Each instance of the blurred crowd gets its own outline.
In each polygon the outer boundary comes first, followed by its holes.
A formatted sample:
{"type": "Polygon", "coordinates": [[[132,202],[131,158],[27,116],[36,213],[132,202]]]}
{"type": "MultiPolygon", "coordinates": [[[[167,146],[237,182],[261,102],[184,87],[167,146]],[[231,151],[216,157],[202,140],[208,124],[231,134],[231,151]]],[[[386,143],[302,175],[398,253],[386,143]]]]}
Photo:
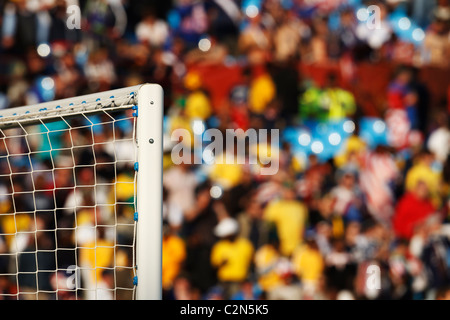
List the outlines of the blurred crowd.
{"type": "Polygon", "coordinates": [[[134,252],[133,246],[135,230],[134,171],[135,155],[133,141],[133,127],[135,118],[123,112],[110,113],[106,112],[100,115],[85,115],[76,119],[64,118],[60,120],[17,128],[3,129],[0,150],[0,298],[7,299],[128,299],[133,298],[134,252]]]}
{"type": "MultiPolygon", "coordinates": [[[[361,0],[259,0],[225,1],[213,0],[143,1],[111,0],[1,0],[0,91],[0,108],[10,108],[150,82],[162,84],[165,95],[164,216],[163,257],[163,299],[450,299],[450,153],[449,100],[432,97],[430,85],[417,76],[424,67],[449,72],[450,44],[450,0],[404,0],[365,1],[361,0]],[[198,135],[199,129],[277,129],[281,132],[278,154],[279,170],[277,174],[264,176],[251,166],[236,164],[172,164],[170,133],[179,127],[198,135]],[[359,64],[374,64],[386,62],[393,68],[386,89],[376,94],[383,102],[374,114],[368,114],[354,90],[360,83],[359,64]],[[306,67],[333,65],[322,84],[302,74],[306,67]],[[66,21],[76,22],[76,11],[66,11],[70,5],[80,9],[80,28],[69,28],[66,21]],[[341,129],[321,140],[312,134],[328,133],[336,125],[341,129]],[[364,124],[371,120],[371,132],[364,124]]],[[[103,178],[110,181],[116,177],[105,169],[103,178]]],[[[79,179],[91,179],[93,174],[87,171],[79,179]]],[[[448,73],[443,86],[450,90],[448,73]]],[[[111,239],[101,233],[98,239],[111,239]]]]}

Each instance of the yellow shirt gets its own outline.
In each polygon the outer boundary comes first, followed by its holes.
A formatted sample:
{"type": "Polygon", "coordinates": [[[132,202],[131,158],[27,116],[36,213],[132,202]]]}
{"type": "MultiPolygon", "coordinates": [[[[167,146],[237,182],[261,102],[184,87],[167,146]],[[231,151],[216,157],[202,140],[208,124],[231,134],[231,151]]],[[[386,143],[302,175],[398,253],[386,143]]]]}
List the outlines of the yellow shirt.
{"type": "Polygon", "coordinates": [[[94,268],[92,276],[95,276],[97,282],[101,280],[102,274],[106,268],[110,268],[114,266],[114,242],[102,239],[97,239],[96,241],[88,244],[84,244],[82,248],[80,248],[80,260],[82,265],[90,268],[94,268]]]}
{"type": "Polygon", "coordinates": [[[126,205],[122,204],[120,206],[123,211],[122,214],[123,218],[130,219],[134,213],[133,201],[134,197],[134,176],[124,173],[123,173],[119,175],[118,174],[115,188],[111,188],[107,202],[108,205],[101,208],[104,210],[108,210],[108,217],[113,219],[114,215],[114,208],[113,204],[117,201],[130,204],[126,205]]]}
{"type": "MultiPolygon", "coordinates": [[[[113,241],[107,240],[102,238],[96,237],[96,239],[89,240],[87,239],[79,243],[79,259],[81,266],[88,268],[92,268],[90,276],[93,283],[101,281],[102,275],[106,268],[110,268],[114,266],[114,258],[115,250],[113,241]]],[[[76,217],[77,221],[76,222],[78,228],[94,229],[95,223],[95,209],[85,209],[78,212],[76,217]]],[[[74,236],[77,242],[81,241],[75,233],[74,236]]]]}
{"type": "Polygon", "coordinates": [[[254,259],[255,265],[257,270],[259,274],[258,283],[264,291],[268,291],[278,286],[283,284],[283,280],[278,272],[274,268],[279,258],[279,254],[273,246],[269,245],[263,245],[256,251],[254,259]]]}
{"type": "Polygon", "coordinates": [[[192,119],[199,119],[204,120],[208,118],[211,114],[212,110],[210,102],[208,97],[201,91],[191,93],[186,99],[185,112],[186,116],[192,119]]]}
{"type": "Polygon", "coordinates": [[[353,96],[350,92],[340,89],[336,89],[327,89],[326,94],[329,99],[329,118],[332,120],[341,119],[349,115],[352,115],[356,110],[356,104],[353,96]]]}
{"type": "Polygon", "coordinates": [[[184,260],[186,256],[186,252],[185,245],[182,239],[176,236],[163,237],[162,248],[162,284],[164,289],[168,289],[171,288],[174,280],[178,275],[181,268],[181,264],[184,260]]]}
{"type": "Polygon", "coordinates": [[[337,167],[341,167],[347,164],[349,159],[348,160],[349,155],[353,153],[360,154],[366,150],[366,143],[359,137],[355,135],[352,135],[347,139],[345,143],[345,148],[344,146],[343,151],[337,154],[334,159],[335,164],[337,167]]]}
{"type": "Polygon", "coordinates": [[[244,238],[238,238],[233,242],[226,240],[219,241],[213,246],[211,254],[211,263],[214,267],[218,267],[218,272],[217,276],[220,281],[230,281],[237,282],[244,281],[247,276],[252,259],[254,250],[250,241],[244,238]]]}
{"type": "Polygon", "coordinates": [[[440,176],[429,167],[420,163],[413,166],[407,173],[405,182],[406,190],[410,191],[414,189],[419,181],[425,182],[429,189],[431,193],[435,193],[439,190],[440,176]]]}
{"type": "Polygon", "coordinates": [[[200,74],[199,74],[196,72],[188,72],[184,78],[184,84],[187,89],[191,90],[195,90],[199,89],[202,85],[202,80],[200,74]]]}
{"type": "Polygon", "coordinates": [[[236,186],[242,179],[243,171],[243,165],[235,163],[225,163],[225,155],[223,163],[216,163],[212,169],[210,173],[209,177],[213,182],[217,182],[226,189],[236,186]]]}
{"type": "Polygon", "coordinates": [[[129,175],[125,174],[121,174],[117,177],[116,188],[116,193],[117,199],[124,201],[126,201],[133,198],[134,196],[134,176],[129,175]]]}
{"type": "Polygon", "coordinates": [[[249,94],[249,106],[250,110],[256,113],[260,114],[264,112],[267,105],[274,99],[276,91],[275,86],[272,80],[269,75],[263,75],[256,78],[252,83],[250,87],[249,94]]]}
{"type": "Polygon", "coordinates": [[[280,241],[280,250],[282,254],[287,256],[291,255],[296,247],[302,242],[304,229],[307,217],[307,209],[301,202],[294,200],[276,200],[269,203],[264,212],[264,218],[269,221],[275,223],[280,241]]]}
{"type": "Polygon", "coordinates": [[[432,170],[429,166],[419,163],[415,165],[407,172],[405,180],[405,188],[408,192],[414,190],[418,182],[422,181],[428,186],[431,197],[433,203],[437,208],[440,204],[439,194],[440,186],[440,175],[436,172],[432,170]]]}
{"type": "Polygon", "coordinates": [[[172,116],[170,124],[170,128],[171,138],[174,132],[174,131],[178,129],[182,129],[182,133],[188,133],[182,135],[182,140],[180,143],[184,146],[189,147],[193,147],[194,145],[194,134],[191,123],[190,119],[180,116],[172,116]]]}
{"type": "Polygon", "coordinates": [[[324,267],[324,263],[323,258],[318,250],[312,249],[305,245],[299,248],[294,252],[292,260],[296,274],[304,281],[318,281],[322,274],[324,267]]]}
{"type": "Polygon", "coordinates": [[[5,234],[4,238],[6,243],[8,247],[10,246],[15,237],[14,233],[18,232],[29,231],[34,231],[35,227],[30,215],[26,214],[14,214],[16,215],[9,214],[0,215],[1,226],[5,234]]]}

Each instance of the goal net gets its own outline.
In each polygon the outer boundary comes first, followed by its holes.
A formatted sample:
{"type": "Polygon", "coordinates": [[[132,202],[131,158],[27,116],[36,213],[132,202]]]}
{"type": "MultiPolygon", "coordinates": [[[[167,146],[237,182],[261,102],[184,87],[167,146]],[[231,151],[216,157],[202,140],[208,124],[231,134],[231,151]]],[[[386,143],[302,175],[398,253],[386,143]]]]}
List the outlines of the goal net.
{"type": "Polygon", "coordinates": [[[8,109],[0,111],[0,299],[161,299],[162,136],[163,94],[160,85],[146,84],[138,86],[61,100],[32,106],[8,109]]]}

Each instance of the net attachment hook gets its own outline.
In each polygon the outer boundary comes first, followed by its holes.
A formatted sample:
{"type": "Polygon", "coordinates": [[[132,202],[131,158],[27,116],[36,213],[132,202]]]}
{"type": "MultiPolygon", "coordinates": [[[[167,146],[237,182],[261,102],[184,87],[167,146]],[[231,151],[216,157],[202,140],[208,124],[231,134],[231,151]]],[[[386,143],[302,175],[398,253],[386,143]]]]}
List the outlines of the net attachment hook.
{"type": "Polygon", "coordinates": [[[133,118],[134,117],[138,117],[138,106],[136,105],[135,104],[132,108],[132,110],[136,111],[132,113],[133,118]]]}

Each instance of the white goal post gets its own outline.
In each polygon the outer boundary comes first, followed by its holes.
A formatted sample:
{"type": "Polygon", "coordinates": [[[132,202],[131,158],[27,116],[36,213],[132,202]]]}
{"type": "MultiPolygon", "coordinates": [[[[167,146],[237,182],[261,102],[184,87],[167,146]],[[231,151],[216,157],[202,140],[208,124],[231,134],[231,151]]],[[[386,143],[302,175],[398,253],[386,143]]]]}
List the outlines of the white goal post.
{"type": "Polygon", "coordinates": [[[147,300],[162,300],[162,222],[163,88],[155,83],[141,85],[27,106],[0,110],[0,281],[0,299],[42,299],[41,294],[52,299],[112,299],[119,298],[118,291],[126,291],[132,299],[147,300]],[[68,256],[75,261],[75,277],[71,277],[71,269],[62,260],[68,256]],[[124,285],[118,273],[130,275],[129,285],[124,285]],[[64,283],[58,277],[65,272],[64,283]],[[70,239],[65,240],[64,232],[70,235],[70,239]],[[69,280],[76,285],[70,288],[69,280]]]}

